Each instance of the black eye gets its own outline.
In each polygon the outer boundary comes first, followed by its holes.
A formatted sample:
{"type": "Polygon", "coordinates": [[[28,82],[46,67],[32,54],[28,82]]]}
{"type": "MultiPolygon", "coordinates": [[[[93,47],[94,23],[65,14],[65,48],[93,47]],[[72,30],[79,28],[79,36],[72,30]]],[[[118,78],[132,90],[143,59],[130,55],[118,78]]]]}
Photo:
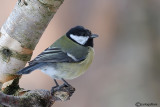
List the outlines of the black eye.
{"type": "Polygon", "coordinates": [[[87,35],[90,36],[91,35],[91,31],[87,30],[86,33],[86,37],[87,35]]]}

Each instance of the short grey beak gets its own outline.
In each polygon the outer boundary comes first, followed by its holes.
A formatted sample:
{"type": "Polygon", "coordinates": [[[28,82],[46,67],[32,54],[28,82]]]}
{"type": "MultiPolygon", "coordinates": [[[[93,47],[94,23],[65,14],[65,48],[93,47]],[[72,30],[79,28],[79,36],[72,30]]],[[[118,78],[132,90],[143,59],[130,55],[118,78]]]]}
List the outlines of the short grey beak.
{"type": "Polygon", "coordinates": [[[93,34],[89,37],[91,38],[95,38],[99,36],[97,34],[93,34]]]}

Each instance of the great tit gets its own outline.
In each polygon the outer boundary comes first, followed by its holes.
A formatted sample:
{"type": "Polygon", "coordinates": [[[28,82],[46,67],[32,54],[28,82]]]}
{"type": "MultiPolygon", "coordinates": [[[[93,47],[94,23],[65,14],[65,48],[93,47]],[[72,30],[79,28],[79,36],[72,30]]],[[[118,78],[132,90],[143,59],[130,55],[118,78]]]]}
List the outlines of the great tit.
{"type": "Polygon", "coordinates": [[[76,26],[76,27],[70,29],[65,35],[60,38],[49,47],[46,49],[34,59],[28,63],[30,65],[17,72],[18,75],[24,74],[28,74],[37,69],[41,70],[43,72],[53,78],[57,86],[58,84],[56,80],[56,79],[60,79],[61,80],[65,83],[68,84],[65,80],[66,79],[73,79],[79,76],[85,72],[92,62],[94,56],[93,43],[93,39],[99,36],[95,34],[92,34],[90,30],[83,28],[85,27],[80,26],[76,26]]]}

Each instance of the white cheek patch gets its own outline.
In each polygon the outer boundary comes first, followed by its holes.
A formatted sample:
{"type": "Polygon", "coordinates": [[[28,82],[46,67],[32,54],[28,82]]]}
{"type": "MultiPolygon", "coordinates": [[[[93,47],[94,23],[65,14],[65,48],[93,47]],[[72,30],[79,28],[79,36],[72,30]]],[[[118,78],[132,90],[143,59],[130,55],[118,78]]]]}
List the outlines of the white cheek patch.
{"type": "Polygon", "coordinates": [[[84,45],[87,41],[89,38],[89,36],[83,37],[85,36],[79,36],[71,34],[70,33],[70,37],[78,43],[82,45],[84,45]]]}

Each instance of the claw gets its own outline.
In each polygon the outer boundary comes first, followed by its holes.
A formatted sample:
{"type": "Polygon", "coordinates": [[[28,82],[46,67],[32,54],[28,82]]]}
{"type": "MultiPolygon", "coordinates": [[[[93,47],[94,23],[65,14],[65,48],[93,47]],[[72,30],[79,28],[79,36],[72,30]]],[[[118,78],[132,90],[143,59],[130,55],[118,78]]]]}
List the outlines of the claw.
{"type": "Polygon", "coordinates": [[[67,87],[68,87],[65,83],[61,85],[57,85],[53,87],[52,86],[51,93],[55,93],[54,92],[62,90],[62,88],[67,87]]]}
{"type": "Polygon", "coordinates": [[[51,93],[53,96],[53,93],[57,91],[58,86],[54,86],[53,88],[52,86],[51,93]]]}

